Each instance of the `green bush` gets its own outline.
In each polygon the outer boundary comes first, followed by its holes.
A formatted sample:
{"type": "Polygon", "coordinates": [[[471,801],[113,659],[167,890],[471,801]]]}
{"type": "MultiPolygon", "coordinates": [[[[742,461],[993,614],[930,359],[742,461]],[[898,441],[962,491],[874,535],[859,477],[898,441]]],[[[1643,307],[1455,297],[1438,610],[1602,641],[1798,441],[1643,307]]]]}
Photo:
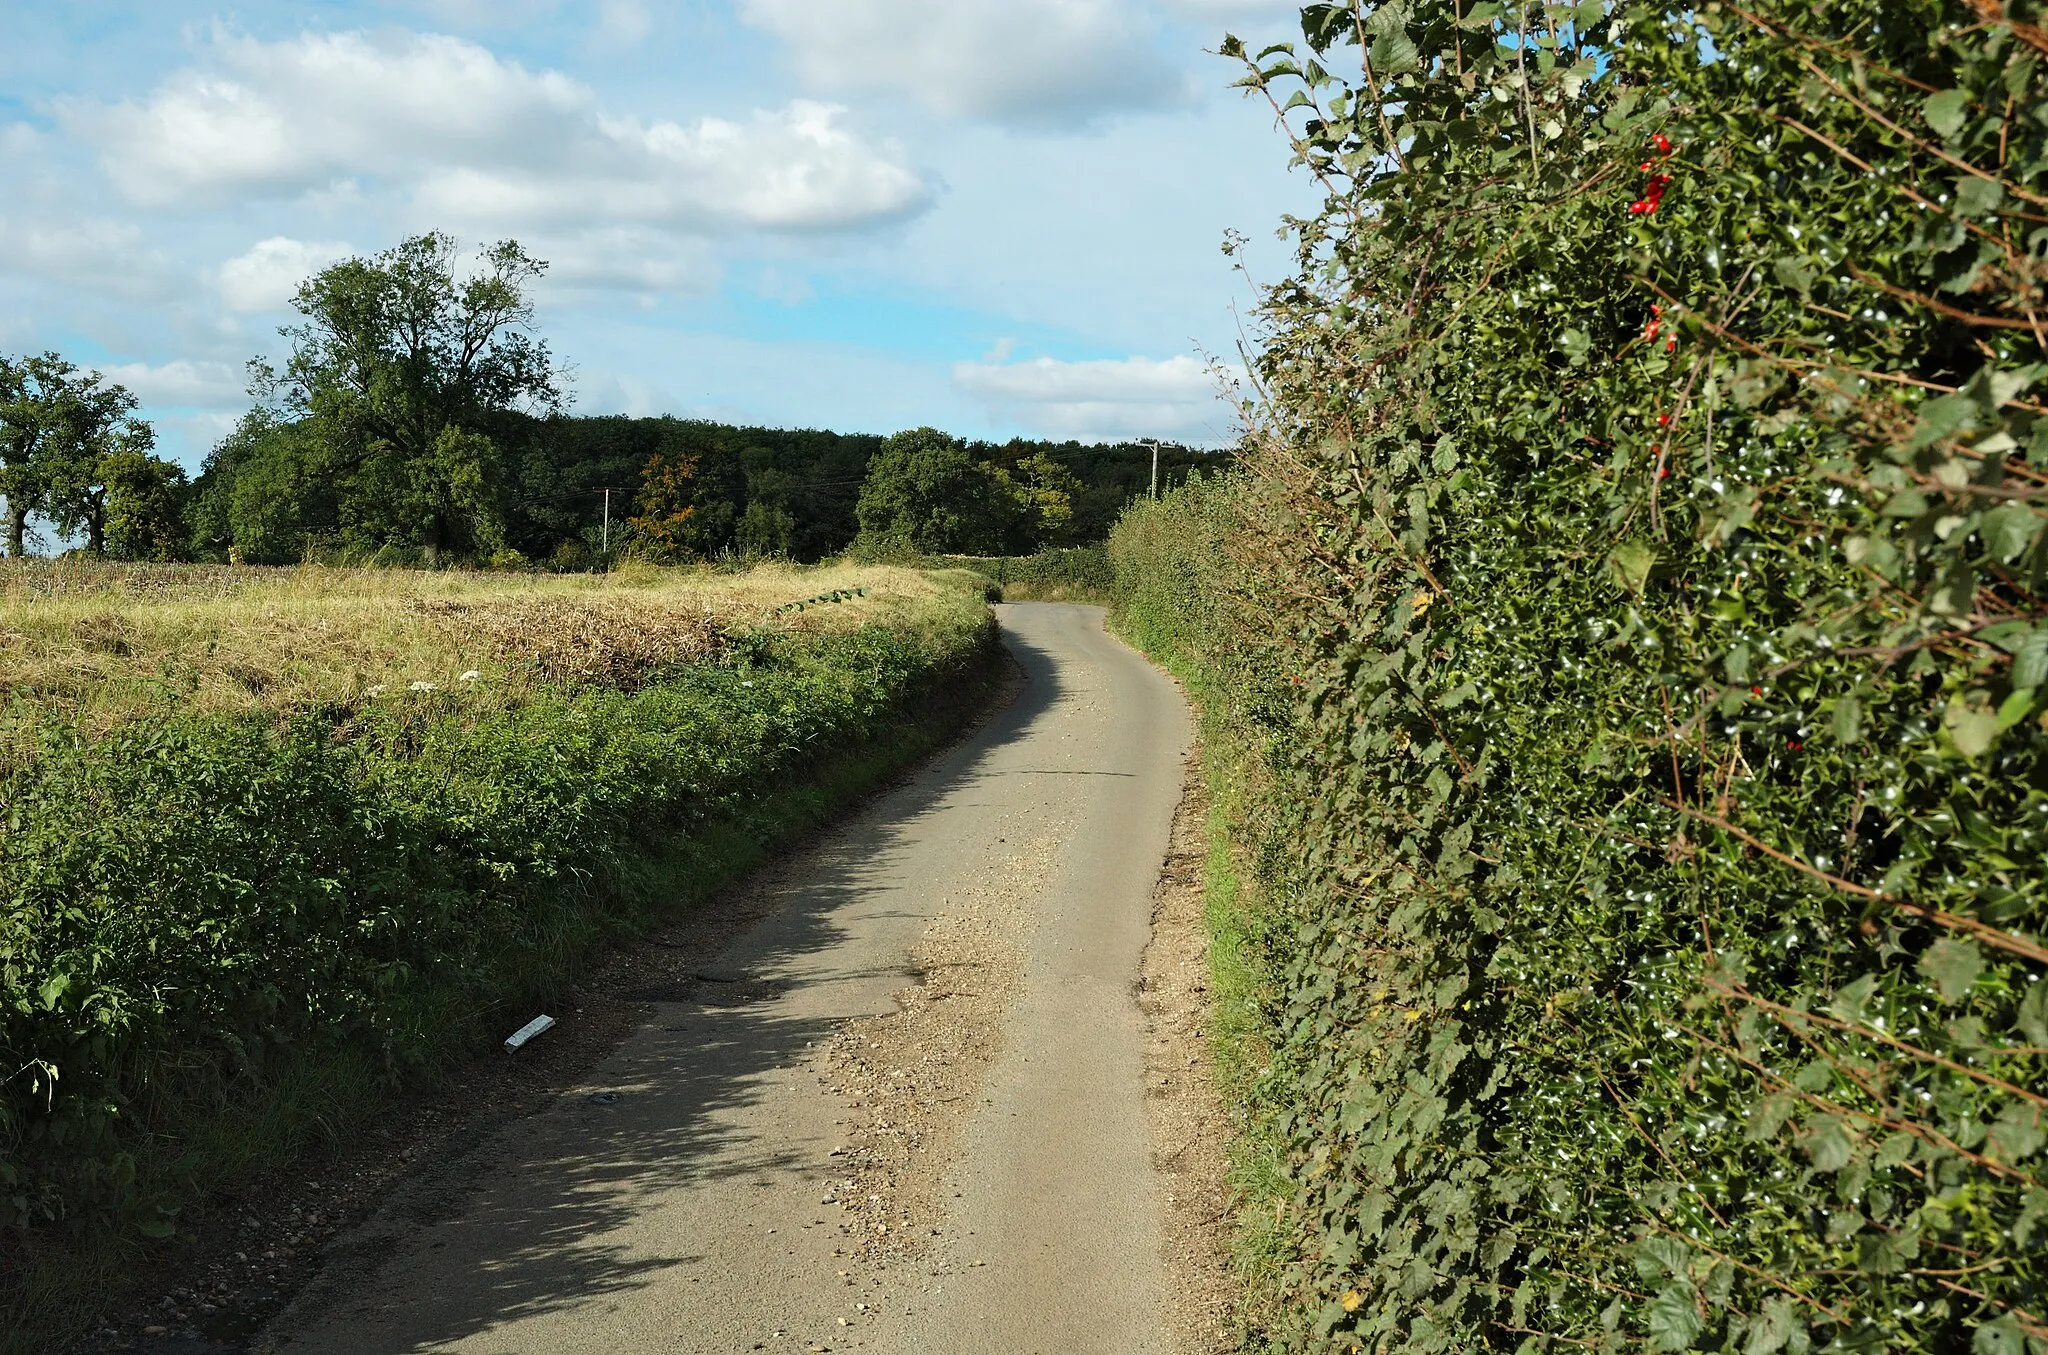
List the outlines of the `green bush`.
{"type": "Polygon", "coordinates": [[[1851,0],[1847,4],[1503,5],[1422,0],[1410,6],[1306,6],[1303,47],[1248,59],[1246,84],[1289,111],[1298,157],[1329,191],[1325,211],[1295,225],[1301,268],[1266,296],[1248,500],[1225,587],[1252,590],[1229,647],[1271,666],[1229,684],[1299,691],[1270,743],[1270,798],[1248,854],[1289,923],[1269,954],[1272,1132],[1284,1142],[1283,1252],[1267,1336],[1278,1349],[2048,1350],[2047,989],[2042,849],[2048,818],[2048,640],[2043,301],[2048,130],[2040,67],[2048,46],[2031,8],[1851,0]]]}
{"type": "Polygon", "coordinates": [[[568,980],[599,943],[641,925],[686,888],[626,890],[632,868],[868,741],[896,738],[907,712],[945,708],[944,690],[979,672],[994,644],[986,610],[963,589],[896,628],[871,625],[842,635],[770,634],[667,682],[633,691],[553,690],[515,708],[481,712],[451,692],[416,692],[277,724],[218,716],[136,721],[91,742],[45,721],[35,754],[0,778],[0,1048],[12,1072],[0,1101],[0,1182],[8,1225],[113,1217],[169,1232],[178,1188],[137,1177],[138,1147],[162,1108],[197,1078],[255,1087],[282,1061],[373,1056],[394,1079],[461,1051],[568,980]]]}

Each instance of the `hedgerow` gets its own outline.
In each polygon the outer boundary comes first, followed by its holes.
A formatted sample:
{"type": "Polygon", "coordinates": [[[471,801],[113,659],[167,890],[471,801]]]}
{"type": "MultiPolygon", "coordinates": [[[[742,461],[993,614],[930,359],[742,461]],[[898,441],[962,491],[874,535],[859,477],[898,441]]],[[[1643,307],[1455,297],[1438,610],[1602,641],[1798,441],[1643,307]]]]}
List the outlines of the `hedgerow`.
{"type": "Polygon", "coordinates": [[[91,737],[35,712],[35,753],[0,775],[0,1051],[12,1076],[0,1088],[0,1226],[106,1219],[167,1235],[182,1197],[175,1176],[140,1180],[137,1157],[189,1083],[256,1088],[283,1061],[370,1055],[397,1081],[462,1052],[569,981],[597,944],[642,925],[689,887],[620,888],[633,869],[852,749],[901,735],[908,714],[951,708],[945,690],[973,678],[992,651],[993,629],[977,592],[956,586],[904,618],[838,633],[767,632],[733,637],[718,656],[629,691],[604,686],[546,687],[511,708],[470,702],[462,692],[421,691],[315,710],[291,720],[217,713],[133,720],[91,737]]]}
{"type": "Polygon", "coordinates": [[[1321,213],[1293,223],[1299,270],[1266,293],[1246,458],[1253,504],[1232,540],[1266,620],[1238,623],[1246,653],[1278,637],[1266,681],[1298,694],[1274,747],[1268,891],[1291,921],[1270,949],[1271,1131],[1284,1150],[1284,1266],[1269,1337],[1278,1349],[2048,1350],[2048,1013],[2042,849],[2048,818],[2048,659],[2044,252],[2048,252],[2048,40],[2031,5],[1860,0],[1558,5],[1423,0],[1303,8],[1303,44],[1246,57],[1246,84],[1286,118],[1298,161],[1328,189],[1321,213]]]}

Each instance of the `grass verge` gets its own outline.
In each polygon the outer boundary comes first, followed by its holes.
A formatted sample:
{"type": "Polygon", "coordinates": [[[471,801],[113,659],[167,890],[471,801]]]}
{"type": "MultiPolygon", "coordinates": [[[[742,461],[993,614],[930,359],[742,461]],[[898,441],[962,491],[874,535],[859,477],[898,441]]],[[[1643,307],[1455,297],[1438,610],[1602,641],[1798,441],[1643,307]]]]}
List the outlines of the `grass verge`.
{"type": "Polygon", "coordinates": [[[74,1075],[8,1107],[0,1164],[18,1219],[0,1239],[0,1351],[50,1350],[122,1301],[121,1277],[159,1264],[203,1229],[209,1207],[353,1132],[400,1093],[491,1047],[507,1012],[562,994],[607,948],[676,917],[951,737],[982,706],[1000,654],[976,585],[961,574],[891,623],[749,640],[745,653],[633,692],[536,693],[525,706],[464,709],[439,693],[302,738],[298,727],[209,712],[190,738],[165,740],[159,721],[130,721],[120,747],[73,739],[7,782],[16,817],[0,839],[10,997],[0,1041],[74,1075]],[[326,855],[310,862],[239,859],[236,853],[307,842],[306,825],[333,830],[326,855]],[[86,950],[102,964],[86,1002],[45,975],[71,974],[86,950]],[[326,814],[281,816],[321,787],[326,814]],[[59,909],[55,885],[88,895],[86,908],[59,909]],[[207,873],[235,882],[225,893],[199,887],[207,873]],[[126,1002],[127,1026],[94,1019],[126,1002]],[[113,823],[82,830],[95,808],[113,823]],[[64,1101],[82,1081],[93,1096],[64,1101]]]}

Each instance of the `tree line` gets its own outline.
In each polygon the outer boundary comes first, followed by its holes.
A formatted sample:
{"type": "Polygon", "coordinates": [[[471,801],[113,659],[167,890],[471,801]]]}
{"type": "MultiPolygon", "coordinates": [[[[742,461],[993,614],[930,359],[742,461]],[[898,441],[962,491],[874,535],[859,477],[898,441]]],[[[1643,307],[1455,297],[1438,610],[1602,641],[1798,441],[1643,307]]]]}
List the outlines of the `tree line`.
{"type": "MultiPolygon", "coordinates": [[[[0,362],[0,494],[7,502],[8,554],[26,553],[32,516],[95,556],[281,564],[317,559],[432,566],[450,563],[589,568],[627,554],[667,562],[729,555],[817,560],[855,544],[928,553],[1005,554],[1103,538],[1123,505],[1150,485],[1152,443],[970,442],[927,427],[884,437],[739,426],[674,418],[577,417],[566,413],[563,372],[536,328],[531,289],[547,267],[510,240],[490,247],[464,276],[452,237],[432,232],[322,270],[299,288],[284,362],[250,364],[252,407],[207,457],[196,479],[152,452],[154,438],[131,393],[54,355],[0,362]]],[[[1159,478],[1170,487],[1220,454],[1160,443],[1159,478]]]]}

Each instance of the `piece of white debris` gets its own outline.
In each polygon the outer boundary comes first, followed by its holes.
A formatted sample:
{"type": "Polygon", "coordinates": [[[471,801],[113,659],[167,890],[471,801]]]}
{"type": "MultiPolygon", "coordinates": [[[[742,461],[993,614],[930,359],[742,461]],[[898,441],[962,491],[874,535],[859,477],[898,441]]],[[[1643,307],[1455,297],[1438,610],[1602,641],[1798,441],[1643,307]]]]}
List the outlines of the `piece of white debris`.
{"type": "Polygon", "coordinates": [[[541,1014],[517,1030],[503,1042],[507,1051],[515,1051],[536,1037],[553,1027],[556,1023],[553,1017],[541,1014]]]}
{"type": "Polygon", "coordinates": [[[421,680],[415,680],[409,684],[409,690],[413,692],[426,692],[436,690],[435,684],[429,681],[421,680]]]}
{"type": "Polygon", "coordinates": [[[459,675],[459,681],[466,682],[470,682],[478,680],[481,676],[480,670],[468,670],[459,675]]]}

